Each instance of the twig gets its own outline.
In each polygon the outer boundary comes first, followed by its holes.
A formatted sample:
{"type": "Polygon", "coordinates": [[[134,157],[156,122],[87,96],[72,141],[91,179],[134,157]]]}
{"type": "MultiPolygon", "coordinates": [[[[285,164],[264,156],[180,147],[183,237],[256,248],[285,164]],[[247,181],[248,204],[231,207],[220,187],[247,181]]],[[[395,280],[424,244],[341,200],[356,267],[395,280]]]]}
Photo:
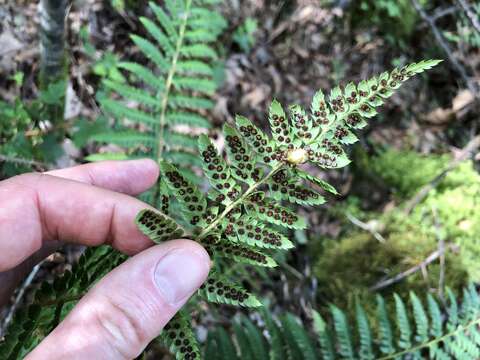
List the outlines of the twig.
{"type": "Polygon", "coordinates": [[[8,162],[20,165],[35,166],[40,167],[46,169],[50,169],[51,165],[33,160],[22,158],[8,156],[4,155],[0,155],[0,162],[8,162]]]}
{"type": "Polygon", "coordinates": [[[428,265],[444,254],[446,250],[450,249],[454,250],[458,250],[458,245],[452,244],[442,250],[444,251],[437,250],[432,253],[423,261],[419,264],[391,278],[381,281],[374,285],[369,288],[370,291],[376,291],[382,289],[400,281],[409,276],[420,270],[424,269],[428,265]]]}
{"type": "Polygon", "coordinates": [[[39,270],[42,263],[38,263],[32,270],[28,276],[21,285],[16,296],[12,305],[9,310],[0,327],[0,336],[1,338],[8,326],[11,321],[16,310],[20,304],[26,290],[31,284],[39,270]]]}
{"type": "Polygon", "coordinates": [[[420,203],[428,194],[431,190],[435,188],[444,178],[449,172],[457,167],[465,160],[471,156],[471,153],[475,151],[480,145],[480,135],[478,135],[470,140],[466,146],[461,150],[459,155],[454,159],[450,163],[446,168],[431,181],[420,189],[411,200],[408,201],[405,207],[404,212],[406,215],[410,214],[414,207],[420,203]]]}
{"type": "Polygon", "coordinates": [[[460,4],[461,7],[465,13],[471,24],[476,31],[480,34],[480,23],[477,16],[476,15],[472,10],[469,4],[464,0],[456,0],[458,4],[460,4]]]}
{"type": "Polygon", "coordinates": [[[362,229],[371,233],[375,238],[377,240],[381,243],[385,243],[385,238],[379,233],[370,225],[367,223],[363,222],[349,213],[347,211],[346,216],[350,222],[356,226],[362,229]]]}
{"type": "Polygon", "coordinates": [[[444,9],[439,9],[432,14],[431,17],[432,21],[436,22],[439,19],[445,16],[447,16],[453,14],[458,11],[457,7],[455,6],[451,6],[444,9]]]}
{"type": "Polygon", "coordinates": [[[440,231],[440,223],[438,217],[437,211],[435,207],[432,207],[432,212],[434,220],[435,230],[435,234],[438,240],[438,250],[440,254],[439,261],[440,269],[438,285],[438,294],[439,298],[443,300],[443,291],[445,280],[445,240],[440,231]]]}
{"type": "Polygon", "coordinates": [[[429,25],[432,31],[437,42],[447,55],[451,63],[456,70],[460,75],[466,84],[469,89],[472,93],[478,100],[479,96],[476,87],[472,82],[467,74],[467,72],[465,69],[454,56],[452,51],[449,46],[444,39],[440,31],[435,24],[434,20],[429,16],[418,2],[417,0],[411,0],[412,3],[416,10],[424,21],[429,25]]]}
{"type": "Polygon", "coordinates": [[[283,268],[289,272],[295,277],[299,280],[303,280],[305,277],[301,272],[297,270],[293,267],[288,264],[289,263],[284,262],[280,262],[279,265],[283,268]]]}

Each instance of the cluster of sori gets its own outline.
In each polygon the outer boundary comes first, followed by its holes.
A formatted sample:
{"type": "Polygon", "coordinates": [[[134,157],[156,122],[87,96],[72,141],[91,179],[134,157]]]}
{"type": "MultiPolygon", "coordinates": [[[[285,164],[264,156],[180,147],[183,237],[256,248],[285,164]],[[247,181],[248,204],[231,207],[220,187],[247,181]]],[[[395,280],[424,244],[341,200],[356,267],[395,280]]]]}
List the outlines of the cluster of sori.
{"type": "MultiPolygon", "coordinates": [[[[235,132],[234,128],[230,128],[230,134],[226,134],[227,149],[230,158],[233,164],[236,165],[236,169],[234,171],[234,175],[238,178],[245,181],[250,178],[254,181],[260,181],[260,170],[255,167],[255,160],[249,150],[245,144],[235,132]]],[[[267,146],[266,152],[270,152],[273,150],[267,146]]]]}
{"type": "Polygon", "coordinates": [[[219,296],[224,296],[225,298],[240,302],[241,303],[247,300],[251,295],[246,291],[234,285],[225,283],[220,280],[216,280],[210,277],[207,282],[202,285],[199,292],[205,291],[210,294],[216,294],[219,296]]]}
{"type": "Polygon", "coordinates": [[[207,251],[212,256],[217,255],[224,258],[234,260],[240,263],[247,263],[253,265],[259,265],[269,267],[276,266],[276,262],[271,257],[251,248],[251,247],[235,244],[228,241],[220,240],[214,235],[208,235],[201,241],[207,251]]]}
{"type": "Polygon", "coordinates": [[[181,237],[184,233],[183,229],[176,224],[177,223],[165,215],[161,213],[147,209],[146,209],[137,214],[136,222],[142,232],[146,234],[152,241],[159,242],[165,241],[176,238],[181,237]]]}
{"type": "Polygon", "coordinates": [[[164,331],[162,332],[162,336],[165,340],[165,342],[169,344],[172,351],[176,353],[177,357],[186,360],[200,359],[201,357],[195,337],[189,326],[189,321],[183,313],[179,313],[164,327],[164,331]]]}

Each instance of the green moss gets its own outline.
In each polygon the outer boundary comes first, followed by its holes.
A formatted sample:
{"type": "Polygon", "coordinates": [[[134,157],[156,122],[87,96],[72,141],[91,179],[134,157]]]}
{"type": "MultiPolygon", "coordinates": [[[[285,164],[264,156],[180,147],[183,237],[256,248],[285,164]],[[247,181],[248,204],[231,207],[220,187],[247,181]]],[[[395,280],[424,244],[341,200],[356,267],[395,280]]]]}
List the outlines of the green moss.
{"type": "MultiPolygon", "coordinates": [[[[355,298],[359,296],[371,311],[375,308],[373,294],[368,289],[380,280],[393,277],[419,264],[438,249],[439,238],[443,238],[448,246],[457,248],[446,251],[445,266],[445,284],[457,290],[470,281],[480,281],[480,230],[480,176],[475,170],[472,162],[465,162],[450,172],[440,184],[428,194],[424,201],[417,205],[409,216],[405,216],[403,206],[420,188],[438,175],[447,165],[450,160],[448,156],[442,155],[424,156],[411,151],[400,151],[388,150],[373,159],[362,163],[371,165],[362,169],[363,173],[382,181],[397,195],[398,206],[385,214],[377,211],[362,212],[360,205],[363,199],[355,198],[331,210],[335,214],[347,212],[366,222],[373,219],[384,225],[381,232],[386,241],[382,244],[369,233],[345,222],[345,232],[338,240],[312,241],[312,253],[318,254],[315,263],[314,273],[319,282],[318,298],[322,304],[333,303],[339,306],[343,306],[353,313],[355,298]]],[[[408,296],[408,291],[413,290],[423,293],[427,290],[438,288],[440,273],[439,259],[427,266],[427,278],[419,271],[399,282],[382,290],[383,296],[396,292],[403,296],[408,296]]]]}
{"type": "Polygon", "coordinates": [[[424,156],[412,151],[404,151],[386,150],[379,155],[368,162],[369,168],[364,170],[372,172],[379,177],[400,197],[408,197],[415,193],[418,189],[426,184],[437,176],[448,163],[450,157],[446,156],[424,156]]]}
{"type": "MultiPolygon", "coordinates": [[[[392,224],[392,228],[387,229],[388,233],[386,243],[381,243],[368,233],[356,231],[338,240],[332,240],[325,244],[325,250],[315,263],[314,273],[319,283],[318,297],[322,304],[333,303],[353,311],[355,303],[355,298],[359,297],[362,302],[374,308],[374,293],[368,289],[382,279],[390,278],[420,263],[438,248],[436,240],[416,225],[404,224],[392,224]],[[402,230],[395,229],[398,225],[402,230]]],[[[428,276],[424,277],[421,271],[415,273],[381,291],[384,296],[395,292],[407,297],[411,289],[422,293],[431,288],[437,288],[439,282],[440,272],[439,262],[435,261],[426,267],[428,276]]],[[[466,284],[468,277],[467,271],[462,265],[459,254],[447,253],[445,261],[445,283],[455,289],[459,289],[466,284]]]]}

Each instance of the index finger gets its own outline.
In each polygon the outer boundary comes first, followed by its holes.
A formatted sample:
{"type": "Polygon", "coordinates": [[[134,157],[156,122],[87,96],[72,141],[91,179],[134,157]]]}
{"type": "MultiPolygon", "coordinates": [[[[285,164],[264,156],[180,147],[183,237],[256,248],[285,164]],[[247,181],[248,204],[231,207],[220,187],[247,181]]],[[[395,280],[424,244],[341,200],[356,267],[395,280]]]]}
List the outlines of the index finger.
{"type": "Polygon", "coordinates": [[[40,248],[46,241],[59,240],[91,246],[110,244],[119,250],[128,254],[134,254],[152,245],[151,241],[137,230],[134,219],[139,211],[150,206],[132,197],[76,181],[45,174],[26,174],[4,181],[0,186],[0,271],[4,271],[16,266],[40,248]]]}

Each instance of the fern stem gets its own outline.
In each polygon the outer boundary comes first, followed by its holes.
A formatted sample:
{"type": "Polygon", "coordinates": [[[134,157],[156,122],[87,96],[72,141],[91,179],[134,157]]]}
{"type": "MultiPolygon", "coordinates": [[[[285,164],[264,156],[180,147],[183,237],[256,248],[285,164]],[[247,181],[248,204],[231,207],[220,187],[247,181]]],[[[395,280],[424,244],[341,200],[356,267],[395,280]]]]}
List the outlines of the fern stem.
{"type": "Polygon", "coordinates": [[[185,6],[185,11],[181,25],[179,31],[178,39],[177,39],[175,48],[175,52],[172,58],[171,66],[166,80],[161,106],[161,111],[159,121],[158,141],[157,150],[157,163],[160,163],[162,156],[164,141],[164,133],[166,113],[167,106],[171,88],[173,84],[173,78],[176,71],[177,64],[182,46],[187,25],[190,14],[190,8],[193,0],[187,0],[185,6]]]}
{"type": "Polygon", "coordinates": [[[467,324],[458,326],[455,330],[448,333],[443,336],[424,343],[420,344],[408,349],[379,358],[377,359],[380,360],[395,359],[407,354],[415,352],[423,348],[430,347],[430,346],[443,341],[448,338],[455,336],[457,333],[466,332],[470,328],[476,325],[480,324],[480,317],[479,319],[474,320],[467,324]]]}
{"type": "Polygon", "coordinates": [[[230,213],[229,212],[237,206],[245,201],[247,197],[259,187],[264,184],[277,172],[284,167],[284,163],[280,163],[274,167],[264,178],[257,182],[251,185],[241,196],[226,207],[223,212],[198,235],[197,240],[201,240],[213,229],[218,226],[219,222],[226,216],[230,213]]]}

